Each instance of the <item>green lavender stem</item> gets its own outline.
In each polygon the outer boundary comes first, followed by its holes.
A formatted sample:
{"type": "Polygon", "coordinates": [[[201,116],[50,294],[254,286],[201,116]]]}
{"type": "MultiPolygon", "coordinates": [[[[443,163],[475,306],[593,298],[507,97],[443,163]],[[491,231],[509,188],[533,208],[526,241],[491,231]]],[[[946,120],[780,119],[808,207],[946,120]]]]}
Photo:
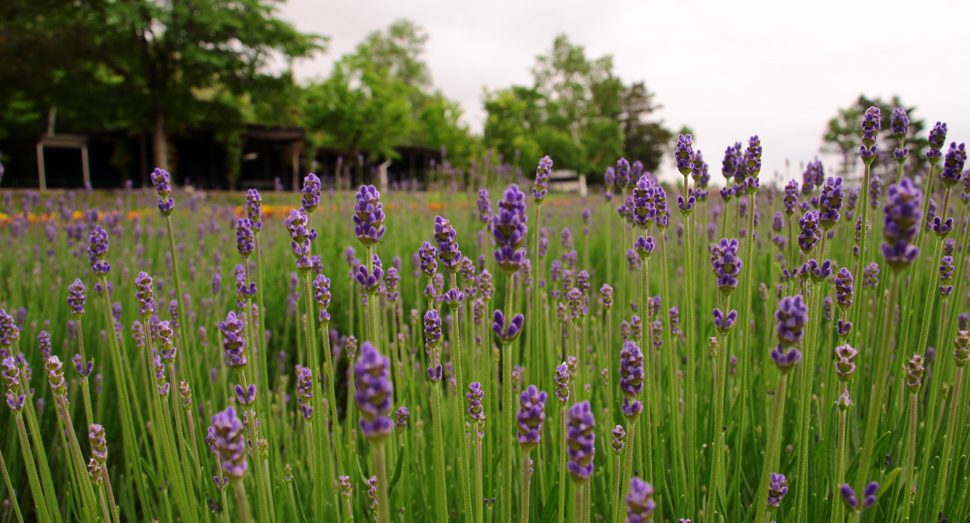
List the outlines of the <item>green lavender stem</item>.
{"type": "Polygon", "coordinates": [[[385,453],[385,443],[373,445],[375,469],[377,479],[378,523],[391,522],[390,515],[390,504],[388,494],[388,480],[385,453]]]}
{"type": "Polygon", "coordinates": [[[786,396],[787,382],[787,374],[779,374],[778,382],[774,395],[774,402],[766,447],[757,497],[755,498],[756,510],[755,522],[761,522],[766,521],[768,491],[772,472],[780,443],[786,396]]]}
{"type": "Polygon", "coordinates": [[[904,488],[903,516],[901,521],[905,523],[909,521],[913,494],[915,487],[915,468],[916,446],[918,423],[918,394],[914,392],[910,394],[910,406],[909,427],[905,468],[906,474],[906,483],[904,488]]]}
{"type": "MultiPolygon", "coordinates": [[[[929,334],[930,326],[932,322],[935,300],[934,294],[937,290],[934,285],[926,285],[926,292],[923,304],[923,317],[921,323],[921,328],[919,342],[917,346],[917,350],[921,354],[925,354],[929,334]]],[[[933,264],[930,266],[932,272],[940,265],[942,254],[943,239],[938,238],[934,252],[933,264]]],[[[950,192],[951,190],[947,189],[943,207],[941,212],[944,221],[945,220],[950,192]]],[[[910,291],[909,295],[916,294],[910,291]]],[[[929,199],[929,194],[924,198],[929,199]]]]}
{"type": "Polygon", "coordinates": [[[628,488],[632,474],[634,450],[636,439],[636,430],[637,420],[634,418],[629,418],[629,426],[627,434],[623,471],[622,476],[622,481],[619,486],[619,491],[614,509],[615,516],[613,522],[618,523],[622,520],[622,510],[619,509],[619,503],[622,503],[623,492],[628,488]]]}
{"type": "MultiPolygon", "coordinates": [[[[150,508],[144,479],[139,465],[138,443],[134,427],[125,370],[116,338],[113,334],[108,334],[108,345],[122,425],[123,446],[125,458],[125,464],[129,477],[133,476],[135,481],[139,500],[142,506],[143,513],[147,514],[150,508]]],[[[113,329],[113,318],[111,314],[111,303],[107,292],[103,292],[102,295],[105,324],[113,329]]],[[[101,277],[102,288],[108,289],[107,277],[101,277]]],[[[181,307],[182,300],[178,300],[181,307]]],[[[146,335],[146,339],[151,337],[146,335]]]]}
{"type": "MultiPolygon", "coordinates": [[[[321,415],[322,422],[313,431],[313,441],[315,468],[315,475],[313,479],[315,508],[318,518],[323,518],[326,510],[326,487],[329,483],[324,473],[326,460],[330,452],[328,443],[326,417],[321,415]]],[[[311,370],[318,377],[313,382],[314,394],[318,397],[324,397],[321,382],[323,378],[316,348],[316,337],[313,331],[315,317],[314,313],[313,296],[309,273],[303,275],[304,293],[307,319],[304,326],[306,341],[307,363],[311,370]]],[[[332,394],[329,400],[332,413],[335,408],[336,397],[332,394]]],[[[338,450],[337,455],[339,460],[339,445],[335,439],[334,445],[338,450]]],[[[339,503],[335,508],[339,512],[339,503]]],[[[336,426],[336,419],[334,415],[333,419],[336,426]]],[[[331,388],[333,383],[331,375],[331,388]]]]}
{"type": "MultiPolygon", "coordinates": [[[[501,439],[503,443],[503,486],[501,504],[502,502],[502,523],[512,523],[512,435],[513,419],[512,396],[512,343],[503,342],[502,357],[503,370],[502,375],[502,385],[503,399],[501,407],[503,411],[504,425],[501,439]]],[[[513,317],[512,309],[513,299],[513,274],[507,274],[506,278],[505,301],[505,316],[509,323],[513,317]]]]}
{"type": "MultiPolygon", "coordinates": [[[[36,468],[32,452],[31,451],[28,437],[22,414],[18,412],[15,415],[21,448],[34,503],[36,515],[41,523],[49,523],[51,520],[45,501],[44,495],[36,468]]],[[[16,498],[13,489],[8,487],[10,498],[16,498]]]]}
{"type": "MultiPolygon", "coordinates": [[[[237,504],[237,513],[241,523],[251,523],[251,518],[249,506],[243,482],[240,480],[233,480],[233,488],[237,504]]],[[[228,510],[228,507],[223,510],[228,510]]]]}
{"type": "Polygon", "coordinates": [[[529,523],[530,486],[531,470],[529,457],[530,453],[529,451],[523,452],[522,469],[522,483],[521,496],[520,519],[521,523],[529,523]]]}
{"type": "Polygon", "coordinates": [[[956,373],[953,392],[954,401],[950,408],[947,425],[947,429],[944,435],[945,442],[942,456],[941,457],[941,466],[936,485],[932,514],[936,514],[942,510],[944,501],[944,495],[948,486],[947,478],[949,465],[952,458],[953,441],[957,435],[955,429],[957,418],[964,410],[962,407],[961,396],[961,391],[964,372],[964,367],[958,367],[956,373]]]}
{"type": "MultiPolygon", "coordinates": [[[[687,509],[689,514],[695,513],[695,490],[689,480],[695,472],[695,404],[694,400],[695,374],[694,370],[695,344],[700,338],[695,331],[694,297],[694,272],[693,251],[691,238],[692,230],[690,214],[684,214],[685,230],[685,252],[684,275],[686,301],[683,305],[685,346],[687,361],[685,372],[685,411],[686,424],[684,445],[681,451],[686,454],[687,468],[683,483],[681,487],[687,498],[687,509]]],[[[684,197],[687,198],[688,190],[688,176],[684,176],[684,197]]]]}
{"type": "Polygon", "coordinates": [[[17,500],[17,496],[13,494],[14,491],[2,453],[0,451],[0,471],[2,471],[3,476],[6,487],[9,494],[9,498],[10,500],[17,518],[18,523],[25,523],[17,500]]]}
{"type": "Polygon", "coordinates": [[[438,383],[432,381],[431,386],[431,400],[432,414],[434,426],[433,432],[434,452],[434,464],[436,505],[437,519],[440,522],[447,522],[447,488],[445,480],[444,448],[441,416],[440,395],[438,383]]]}
{"type": "Polygon", "coordinates": [[[883,342],[878,351],[876,371],[872,376],[872,391],[870,398],[866,427],[862,451],[854,487],[855,492],[861,492],[866,483],[871,462],[882,408],[883,395],[887,376],[892,334],[892,320],[894,312],[899,276],[894,272],[890,277],[889,294],[885,313],[883,342]]]}
{"type": "MultiPolygon", "coordinates": [[[[659,423],[651,417],[654,404],[653,399],[653,380],[651,376],[652,358],[652,347],[645,347],[643,362],[644,374],[643,378],[644,408],[642,415],[644,423],[644,444],[643,455],[645,459],[644,475],[654,473],[652,431],[653,433],[653,423],[659,423]]],[[[649,292],[649,258],[644,258],[641,264],[640,293],[640,305],[645,310],[649,292]]],[[[650,328],[645,318],[643,325],[644,330],[650,328]]],[[[627,477],[622,487],[627,487],[629,482],[627,477]]],[[[659,483],[660,478],[653,478],[653,483],[659,483]]],[[[657,314],[663,314],[659,310],[657,314]]],[[[631,421],[631,433],[633,425],[631,421]]],[[[661,237],[664,232],[660,231],[661,237]]]]}
{"type": "MultiPolygon", "coordinates": [[[[456,418],[458,427],[460,460],[462,460],[458,467],[458,472],[465,505],[466,518],[470,520],[473,516],[470,485],[469,459],[466,446],[465,429],[465,413],[461,399],[464,389],[462,362],[462,349],[461,345],[458,306],[453,309],[454,315],[454,346],[452,351],[455,368],[455,374],[458,394],[455,402],[456,418]]],[[[456,273],[451,272],[451,287],[458,290],[456,273]]]]}
{"type": "Polygon", "coordinates": [[[558,512],[558,523],[564,523],[566,507],[565,506],[566,491],[567,487],[566,480],[567,443],[566,439],[567,427],[567,408],[565,403],[562,403],[560,409],[560,419],[561,421],[559,435],[559,448],[560,452],[559,461],[559,489],[558,512]]]}

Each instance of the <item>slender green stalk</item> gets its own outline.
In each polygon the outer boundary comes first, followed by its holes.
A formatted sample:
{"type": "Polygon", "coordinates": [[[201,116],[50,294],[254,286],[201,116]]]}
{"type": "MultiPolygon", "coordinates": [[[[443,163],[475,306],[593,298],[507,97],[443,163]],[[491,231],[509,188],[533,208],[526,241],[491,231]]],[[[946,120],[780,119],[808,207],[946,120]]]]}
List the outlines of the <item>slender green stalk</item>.
{"type": "MultiPolygon", "coordinates": [[[[653,388],[654,384],[651,371],[653,361],[652,354],[652,347],[645,347],[643,362],[643,379],[644,409],[641,414],[644,422],[644,442],[643,455],[645,459],[644,475],[655,473],[653,458],[653,448],[652,433],[658,420],[653,418],[654,403],[653,399],[654,393],[653,388]]],[[[649,258],[643,258],[641,264],[640,291],[640,305],[645,308],[649,295],[649,258]]],[[[648,321],[644,320],[643,329],[649,329],[648,321]]],[[[654,478],[652,483],[660,484],[660,477],[654,478]]],[[[629,481],[628,477],[622,486],[627,488],[629,481]]],[[[631,422],[631,434],[633,429],[633,422],[631,422]]],[[[657,314],[663,314],[659,310],[657,314]]]]}
{"type": "MultiPolygon", "coordinates": [[[[846,451],[848,446],[846,429],[847,419],[847,412],[848,406],[845,411],[840,408],[838,423],[838,428],[836,446],[836,467],[834,477],[831,482],[833,486],[840,485],[844,482],[846,451]]],[[[840,522],[844,520],[844,506],[840,503],[834,503],[833,508],[833,522],[840,522]]],[[[844,382],[840,382],[840,396],[847,392],[847,384],[844,382]]]]}
{"type": "Polygon", "coordinates": [[[947,425],[947,429],[944,438],[945,442],[943,452],[941,456],[941,466],[936,485],[932,514],[938,513],[942,510],[944,501],[944,496],[948,487],[948,468],[952,459],[953,441],[957,436],[955,429],[957,418],[964,410],[961,406],[960,398],[964,372],[964,367],[957,367],[953,391],[953,396],[956,400],[950,408],[947,425]]]}
{"type": "MultiPolygon", "coordinates": [[[[921,322],[921,326],[919,342],[917,346],[917,350],[921,355],[925,353],[927,345],[930,327],[932,322],[935,300],[936,285],[925,285],[926,292],[923,304],[923,317],[921,322]]],[[[933,271],[940,265],[942,256],[942,248],[944,241],[942,238],[937,238],[934,254],[933,263],[930,270],[933,271]]],[[[947,188],[943,209],[940,211],[945,221],[950,192],[947,188]]],[[[924,198],[929,199],[929,194],[924,198]]],[[[910,295],[915,294],[911,290],[910,295]]]]}
{"type": "MultiPolygon", "coordinates": [[[[108,348],[117,396],[117,403],[122,425],[123,449],[125,457],[125,466],[129,477],[134,477],[139,500],[141,502],[143,514],[148,515],[150,508],[144,477],[140,470],[138,443],[134,427],[125,369],[115,335],[108,334],[108,348]]],[[[103,311],[106,325],[113,327],[113,318],[111,314],[111,303],[107,292],[101,293],[103,301],[103,311]]],[[[107,277],[101,277],[101,283],[104,289],[108,288],[107,277]]],[[[179,302],[181,307],[181,298],[179,302]]]]}
{"type": "Polygon", "coordinates": [[[904,492],[903,513],[901,521],[904,523],[909,522],[913,495],[916,486],[915,481],[915,468],[916,446],[918,423],[918,394],[914,392],[910,394],[910,407],[909,426],[907,446],[905,471],[906,473],[906,483],[903,488],[904,492]]]}
{"type": "MultiPolygon", "coordinates": [[[[241,523],[251,523],[251,518],[249,506],[243,482],[240,480],[233,480],[233,488],[237,504],[237,514],[241,523]]],[[[223,510],[228,512],[228,507],[223,510]]]]}
{"type": "Polygon", "coordinates": [[[484,523],[484,510],[481,506],[481,502],[484,498],[483,481],[483,476],[484,472],[482,462],[482,436],[484,436],[484,432],[476,432],[474,436],[475,442],[475,477],[474,481],[475,485],[475,492],[474,497],[476,509],[475,512],[475,521],[478,523],[484,523]]]}
{"type": "MultiPolygon", "coordinates": [[[[313,432],[313,443],[315,467],[316,472],[313,483],[314,487],[314,504],[318,519],[322,518],[326,511],[327,487],[331,481],[326,477],[325,472],[330,453],[327,434],[326,416],[321,416],[322,421],[313,432]]],[[[314,393],[317,397],[324,397],[321,383],[323,378],[322,371],[318,360],[319,356],[316,347],[316,338],[314,326],[315,315],[312,289],[309,272],[302,275],[307,319],[304,327],[306,340],[307,364],[317,376],[313,383],[314,393]]],[[[332,393],[329,399],[334,427],[337,425],[335,413],[336,396],[332,393]]],[[[334,438],[334,446],[337,450],[338,470],[342,470],[339,464],[340,454],[339,445],[334,438]]],[[[328,369],[331,373],[330,382],[333,389],[332,365],[328,365],[328,369]]],[[[329,344],[329,336],[326,335],[324,343],[329,344]]],[[[326,351],[325,358],[330,358],[329,351],[326,351]]],[[[334,508],[339,513],[339,502],[334,508]]],[[[335,497],[337,492],[332,492],[335,497]]]]}
{"type": "Polygon", "coordinates": [[[8,496],[10,500],[17,518],[18,523],[24,523],[24,521],[17,498],[14,491],[4,459],[1,451],[0,454],[0,471],[2,471],[5,484],[8,492],[8,496]]]}
{"type": "MultiPolygon", "coordinates": [[[[681,487],[687,498],[687,510],[690,515],[695,513],[695,489],[690,481],[695,470],[695,418],[696,414],[695,395],[695,344],[700,338],[695,329],[695,308],[693,246],[691,238],[692,230],[691,222],[689,213],[684,213],[685,245],[684,279],[686,300],[683,306],[684,322],[684,345],[686,353],[687,363],[685,370],[684,412],[686,421],[684,444],[681,452],[686,455],[687,468],[683,477],[684,481],[681,487]]],[[[684,176],[684,199],[688,197],[688,176],[684,176]]]]}
{"type": "MultiPolygon", "coordinates": [[[[456,382],[458,394],[454,403],[456,412],[457,432],[459,436],[459,454],[461,462],[458,467],[458,473],[465,506],[466,518],[471,519],[473,515],[471,496],[469,461],[466,445],[465,430],[465,412],[461,398],[465,390],[464,386],[462,364],[462,350],[460,336],[461,328],[459,322],[458,304],[453,308],[454,318],[453,336],[454,345],[452,352],[454,362],[456,382]]],[[[453,289],[458,289],[456,272],[451,272],[451,285],[453,289]]]]}
{"type": "Polygon", "coordinates": [[[567,425],[567,408],[565,403],[561,403],[560,410],[560,419],[561,421],[559,435],[559,489],[558,512],[558,523],[564,523],[566,507],[565,502],[567,485],[566,481],[567,441],[566,443],[567,425]]]}
{"type": "MultiPolygon", "coordinates": [[[[43,492],[30,447],[26,428],[24,423],[22,414],[18,411],[15,415],[21,449],[27,473],[35,508],[35,513],[41,523],[49,523],[51,518],[48,512],[48,508],[45,503],[43,492]]],[[[14,491],[10,487],[10,498],[16,498],[14,491]]]]}
{"type": "Polygon", "coordinates": [[[387,469],[385,455],[385,444],[381,443],[372,446],[374,453],[375,470],[377,479],[378,522],[391,521],[390,514],[390,504],[388,496],[388,482],[387,469]]]}
{"type": "Polygon", "coordinates": [[[529,523],[530,487],[530,483],[532,471],[530,456],[530,451],[523,452],[522,469],[521,507],[520,508],[520,519],[521,523],[529,523]]]}
{"type": "Polygon", "coordinates": [[[885,311],[883,342],[877,352],[877,362],[874,374],[872,374],[872,388],[868,410],[867,420],[860,461],[855,480],[854,492],[861,492],[867,480],[882,410],[883,395],[887,379],[889,356],[892,351],[890,345],[893,329],[892,319],[894,314],[899,275],[894,272],[890,275],[889,294],[885,311]]]}
{"type": "Polygon", "coordinates": [[[772,410],[771,424],[769,428],[767,444],[763,460],[761,477],[757,495],[755,499],[756,511],[755,522],[766,521],[768,491],[772,473],[774,469],[774,462],[777,456],[782,433],[787,386],[787,373],[779,375],[776,389],[774,393],[774,404],[772,410]]]}
{"type": "Polygon", "coordinates": [[[587,480],[582,483],[575,484],[574,493],[574,517],[573,519],[575,523],[581,523],[585,522],[585,502],[584,498],[586,493],[587,487],[589,484],[589,480],[587,480]]]}
{"type": "Polygon", "coordinates": [[[432,381],[431,386],[431,404],[434,427],[433,431],[434,455],[435,494],[436,500],[435,507],[438,522],[447,522],[447,487],[445,477],[445,471],[444,448],[441,415],[440,395],[438,383],[432,381]]]}
{"type": "MultiPolygon", "coordinates": [[[[502,403],[503,417],[505,421],[501,438],[503,445],[503,486],[501,504],[502,502],[502,523],[512,523],[512,443],[513,417],[512,382],[511,378],[512,372],[512,343],[503,342],[502,357],[503,370],[502,375],[502,385],[503,399],[502,403]]],[[[505,303],[505,317],[509,323],[513,317],[512,309],[513,299],[513,274],[506,274],[505,303]]]]}

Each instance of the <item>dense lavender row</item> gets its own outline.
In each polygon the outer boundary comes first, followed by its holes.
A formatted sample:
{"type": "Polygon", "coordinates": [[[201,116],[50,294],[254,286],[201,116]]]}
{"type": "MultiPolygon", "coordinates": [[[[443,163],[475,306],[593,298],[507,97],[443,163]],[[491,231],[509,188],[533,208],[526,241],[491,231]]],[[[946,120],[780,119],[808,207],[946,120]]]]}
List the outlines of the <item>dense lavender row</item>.
{"type": "Polygon", "coordinates": [[[779,188],[760,182],[762,147],[758,137],[728,147],[721,164],[726,186],[713,196],[708,166],[688,135],[679,137],[674,155],[683,183],[667,185],[622,158],[606,174],[605,198],[564,198],[547,192],[553,159],[541,158],[533,181],[512,175],[511,184],[421,195],[363,187],[355,194],[323,193],[322,181],[310,174],[300,195],[249,193],[238,208],[173,191],[168,172],[151,174],[156,194],[125,192],[104,212],[105,195],[54,195],[40,212],[40,196],[30,192],[2,221],[0,344],[7,408],[3,413],[4,521],[349,521],[590,522],[967,521],[970,513],[970,423],[964,369],[970,358],[967,265],[970,183],[963,144],[945,147],[946,126],[938,123],[930,133],[929,170],[914,180],[902,176],[908,120],[899,108],[890,116],[871,108],[863,118],[862,185],[828,176],[820,162],[810,162],[801,180],[779,188]],[[896,179],[883,181],[871,171],[884,118],[899,141],[896,179]]]}

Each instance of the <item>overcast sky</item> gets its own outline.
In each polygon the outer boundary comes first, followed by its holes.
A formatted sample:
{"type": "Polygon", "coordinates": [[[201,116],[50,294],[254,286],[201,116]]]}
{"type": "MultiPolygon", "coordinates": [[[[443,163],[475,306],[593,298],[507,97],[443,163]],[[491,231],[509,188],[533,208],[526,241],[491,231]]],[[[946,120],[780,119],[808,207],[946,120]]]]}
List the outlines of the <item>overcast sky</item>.
{"type": "Polygon", "coordinates": [[[385,28],[398,18],[408,18],[425,28],[430,36],[426,56],[436,88],[462,104],[469,127],[480,133],[484,119],[482,92],[515,84],[530,85],[535,56],[549,50],[556,34],[566,33],[572,42],[586,46],[587,58],[613,54],[616,74],[626,83],[644,80],[664,108],[658,114],[673,131],[686,124],[695,131],[695,148],[701,148],[716,175],[725,146],[758,133],[764,148],[763,173],[786,172],[785,161],[790,158],[793,176],[800,162],[816,157],[827,120],[861,94],[888,99],[896,93],[930,123],[940,120],[949,124],[948,140],[970,141],[970,76],[967,61],[970,44],[970,1],[905,1],[860,2],[820,0],[810,1],[633,1],[623,0],[573,1],[498,0],[471,2],[452,0],[289,0],[282,13],[301,30],[330,36],[329,53],[298,65],[299,78],[326,77],[334,59],[352,50],[369,32],[385,28]]]}

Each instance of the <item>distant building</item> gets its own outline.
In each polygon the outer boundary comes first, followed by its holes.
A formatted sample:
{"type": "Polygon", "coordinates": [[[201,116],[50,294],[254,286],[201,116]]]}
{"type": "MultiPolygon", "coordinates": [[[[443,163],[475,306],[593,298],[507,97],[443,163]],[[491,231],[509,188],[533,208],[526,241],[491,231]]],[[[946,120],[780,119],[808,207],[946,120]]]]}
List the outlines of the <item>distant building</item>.
{"type": "MultiPolygon", "coordinates": [[[[125,130],[111,130],[85,134],[45,134],[37,138],[4,140],[0,143],[5,169],[0,188],[66,189],[83,188],[88,182],[94,189],[121,188],[128,179],[136,187],[150,185],[149,174],[153,168],[150,133],[129,133],[125,130]]],[[[396,149],[400,159],[377,164],[357,159],[353,152],[321,147],[311,153],[306,150],[306,130],[298,127],[282,128],[249,124],[241,135],[238,178],[233,188],[270,190],[276,186],[276,179],[286,191],[300,187],[302,179],[311,169],[322,177],[341,180],[343,186],[354,187],[361,183],[377,183],[381,165],[385,168],[388,181],[419,178],[441,160],[441,150],[416,146],[403,146],[396,149]]],[[[169,137],[169,158],[174,179],[179,184],[189,184],[204,189],[231,189],[227,148],[216,136],[213,126],[201,126],[169,137]]]]}

